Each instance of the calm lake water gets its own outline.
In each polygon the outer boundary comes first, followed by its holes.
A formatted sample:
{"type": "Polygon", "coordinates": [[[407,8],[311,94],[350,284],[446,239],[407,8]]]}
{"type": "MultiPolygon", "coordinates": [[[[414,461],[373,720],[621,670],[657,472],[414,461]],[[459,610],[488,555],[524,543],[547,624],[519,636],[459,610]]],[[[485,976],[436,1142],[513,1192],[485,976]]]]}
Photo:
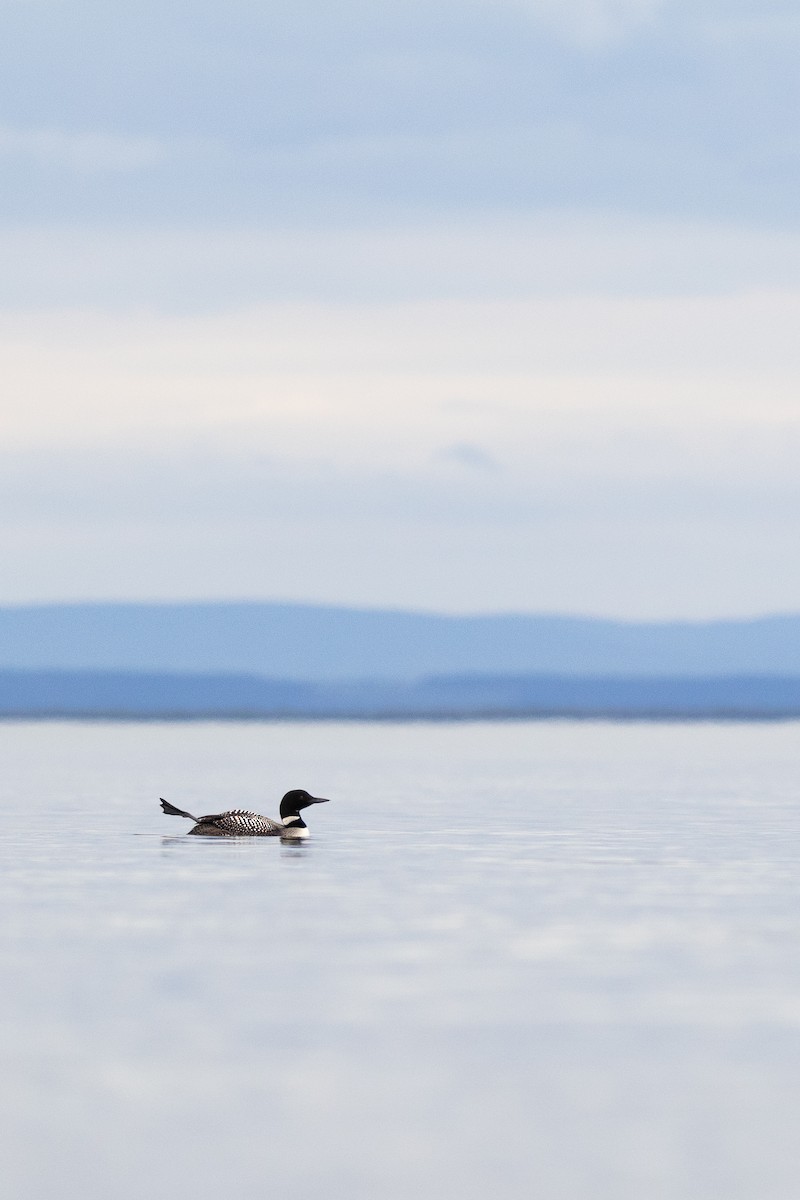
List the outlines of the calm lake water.
{"type": "Polygon", "coordinates": [[[2,723],[2,951],[0,1115],[6,1195],[22,1200],[44,1197],[329,1200],[796,1200],[800,1192],[800,726],[793,724],[622,724],[551,722],[424,724],[140,724],[2,723]],[[333,799],[309,812],[312,840],[298,848],[267,840],[186,838],[189,823],[161,815],[158,796],[200,814],[239,805],[275,815],[282,791],[298,786],[333,799]]]}

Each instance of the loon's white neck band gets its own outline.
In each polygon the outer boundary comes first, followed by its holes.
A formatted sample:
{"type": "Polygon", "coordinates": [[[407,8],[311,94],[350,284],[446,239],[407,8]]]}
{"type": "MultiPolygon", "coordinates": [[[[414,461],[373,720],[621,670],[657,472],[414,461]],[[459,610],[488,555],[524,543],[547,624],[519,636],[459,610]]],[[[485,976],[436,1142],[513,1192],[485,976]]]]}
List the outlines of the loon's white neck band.
{"type": "Polygon", "coordinates": [[[283,823],[285,826],[302,820],[299,814],[295,814],[287,816],[283,819],[283,823]]]}

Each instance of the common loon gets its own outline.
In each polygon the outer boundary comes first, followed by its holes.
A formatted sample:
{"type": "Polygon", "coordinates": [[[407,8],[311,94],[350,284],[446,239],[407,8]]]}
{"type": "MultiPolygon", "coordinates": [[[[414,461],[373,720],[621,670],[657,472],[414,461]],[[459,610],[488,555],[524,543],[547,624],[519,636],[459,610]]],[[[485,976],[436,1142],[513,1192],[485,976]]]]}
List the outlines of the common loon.
{"type": "Polygon", "coordinates": [[[247,810],[236,809],[217,814],[198,817],[177,808],[161,798],[162,811],[167,815],[184,817],[197,823],[189,832],[190,835],[219,836],[225,837],[244,836],[261,836],[297,839],[308,837],[308,829],[300,814],[300,810],[315,804],[329,802],[326,798],[313,797],[306,790],[294,789],[285,794],[280,805],[280,822],[247,810]]]}

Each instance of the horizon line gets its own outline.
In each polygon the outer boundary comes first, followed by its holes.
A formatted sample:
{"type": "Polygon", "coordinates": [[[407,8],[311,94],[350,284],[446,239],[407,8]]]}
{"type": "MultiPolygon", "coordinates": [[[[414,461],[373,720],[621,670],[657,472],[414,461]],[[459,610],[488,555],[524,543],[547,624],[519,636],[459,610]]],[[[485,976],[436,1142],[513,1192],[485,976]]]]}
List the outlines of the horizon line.
{"type": "Polygon", "coordinates": [[[800,604],[796,610],[763,610],[736,615],[690,616],[624,616],[588,612],[584,610],[520,609],[492,609],[458,610],[408,606],[366,604],[302,599],[236,597],[194,598],[115,599],[110,598],[34,600],[10,602],[0,601],[0,614],[28,610],[92,608],[234,608],[238,607],[293,608],[372,615],[424,617],[446,620],[515,619],[554,620],[605,623],[640,626],[739,624],[800,618],[800,604]]]}

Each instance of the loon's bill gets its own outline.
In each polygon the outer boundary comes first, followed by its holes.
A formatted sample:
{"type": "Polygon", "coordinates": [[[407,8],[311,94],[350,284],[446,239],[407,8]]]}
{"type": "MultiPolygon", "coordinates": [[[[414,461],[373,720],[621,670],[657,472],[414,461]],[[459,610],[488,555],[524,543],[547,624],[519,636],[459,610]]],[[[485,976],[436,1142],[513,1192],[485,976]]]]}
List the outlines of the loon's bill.
{"type": "Polygon", "coordinates": [[[189,831],[190,835],[229,837],[245,836],[280,837],[286,839],[296,839],[308,837],[308,828],[300,815],[301,810],[314,804],[330,802],[325,798],[314,797],[302,789],[294,789],[285,794],[280,805],[280,821],[246,810],[236,809],[217,814],[198,817],[178,808],[161,798],[162,811],[167,815],[183,817],[195,822],[195,826],[189,831]]]}

